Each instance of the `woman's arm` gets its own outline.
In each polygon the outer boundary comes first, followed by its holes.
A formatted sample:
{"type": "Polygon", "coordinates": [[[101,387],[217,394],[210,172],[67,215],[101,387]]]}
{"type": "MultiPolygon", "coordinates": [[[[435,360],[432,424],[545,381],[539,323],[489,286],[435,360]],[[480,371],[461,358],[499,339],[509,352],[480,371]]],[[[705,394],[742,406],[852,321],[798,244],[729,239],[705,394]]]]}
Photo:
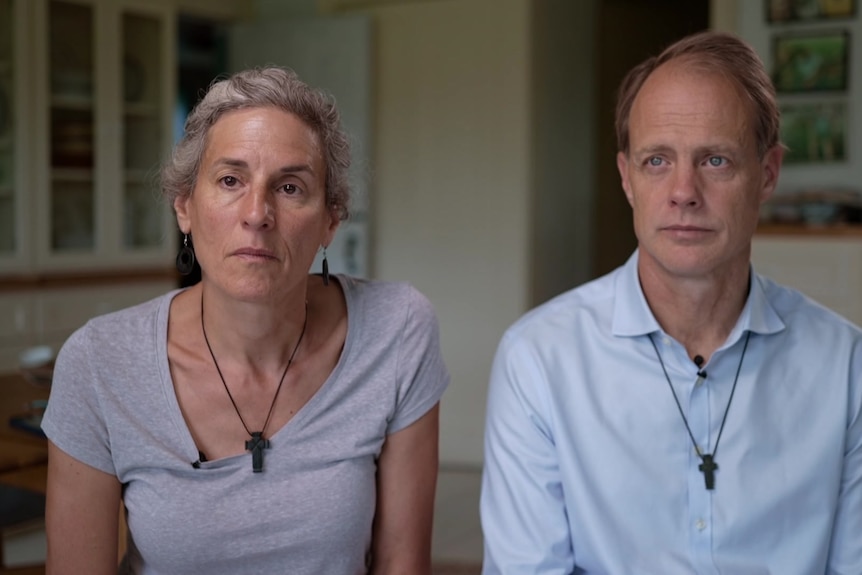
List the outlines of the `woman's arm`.
{"type": "Polygon", "coordinates": [[[372,574],[377,575],[402,574],[431,575],[431,540],[435,492],[438,468],[438,447],[439,403],[413,424],[388,436],[383,446],[378,462],[377,483],[378,495],[372,546],[372,574]]]}
{"type": "Polygon", "coordinates": [[[49,441],[49,455],[46,512],[47,552],[47,575],[77,574],[84,573],[94,575],[116,575],[118,559],[118,512],[121,495],[121,485],[117,478],[74,459],[49,441]]]}

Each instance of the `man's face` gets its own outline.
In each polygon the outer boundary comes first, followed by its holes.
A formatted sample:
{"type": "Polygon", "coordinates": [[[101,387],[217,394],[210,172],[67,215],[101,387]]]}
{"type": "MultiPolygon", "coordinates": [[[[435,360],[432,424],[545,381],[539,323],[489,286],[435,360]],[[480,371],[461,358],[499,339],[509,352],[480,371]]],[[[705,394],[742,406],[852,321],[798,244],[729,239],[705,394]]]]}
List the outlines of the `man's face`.
{"type": "Polygon", "coordinates": [[[723,274],[739,265],[749,265],[751,238],[756,228],[760,205],[774,191],[783,152],[778,145],[760,159],[751,118],[751,105],[742,100],[735,86],[722,76],[698,70],[684,61],[675,60],[662,65],[649,76],[634,100],[629,120],[630,146],[628,153],[619,152],[617,161],[625,193],[633,210],[634,228],[639,243],[641,264],[656,273],[675,278],[708,278],[723,274]]]}

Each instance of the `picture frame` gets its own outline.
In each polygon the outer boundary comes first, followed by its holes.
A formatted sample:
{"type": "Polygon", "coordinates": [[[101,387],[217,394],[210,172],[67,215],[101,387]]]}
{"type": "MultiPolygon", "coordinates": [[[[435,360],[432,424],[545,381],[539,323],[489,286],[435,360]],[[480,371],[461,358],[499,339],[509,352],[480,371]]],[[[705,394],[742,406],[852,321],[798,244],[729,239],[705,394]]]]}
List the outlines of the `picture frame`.
{"type": "Polygon", "coordinates": [[[777,92],[785,93],[829,91],[843,91],[847,89],[848,75],[849,33],[843,30],[822,32],[778,34],[773,37],[773,81],[777,92]]]}
{"type": "Polygon", "coordinates": [[[855,16],[857,11],[856,0],[765,0],[766,14],[766,20],[771,23],[846,18],[851,18],[855,16]]]}
{"type": "Polygon", "coordinates": [[[781,104],[781,141],[786,147],[784,158],[784,164],[806,164],[839,162],[847,160],[847,106],[844,101],[837,102],[810,102],[781,104]]]}

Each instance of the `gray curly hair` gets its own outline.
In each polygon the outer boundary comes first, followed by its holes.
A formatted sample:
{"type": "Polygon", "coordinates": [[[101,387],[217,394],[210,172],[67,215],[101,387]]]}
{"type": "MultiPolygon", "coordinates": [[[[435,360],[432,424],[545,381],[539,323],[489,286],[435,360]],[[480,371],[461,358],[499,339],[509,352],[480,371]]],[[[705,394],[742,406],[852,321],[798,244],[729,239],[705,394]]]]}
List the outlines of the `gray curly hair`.
{"type": "Polygon", "coordinates": [[[161,171],[161,186],[163,195],[172,206],[177,198],[190,196],[195,186],[210,128],[226,113],[235,110],[259,107],[274,107],[295,115],[310,127],[320,140],[325,168],[325,194],[327,207],[342,221],[348,218],[350,192],[348,180],[348,171],[350,164],[350,142],[340,123],[340,117],[333,98],[322,91],[308,86],[290,69],[273,66],[245,70],[213,82],[204,97],[194,108],[186,119],[184,133],[161,171]]]}

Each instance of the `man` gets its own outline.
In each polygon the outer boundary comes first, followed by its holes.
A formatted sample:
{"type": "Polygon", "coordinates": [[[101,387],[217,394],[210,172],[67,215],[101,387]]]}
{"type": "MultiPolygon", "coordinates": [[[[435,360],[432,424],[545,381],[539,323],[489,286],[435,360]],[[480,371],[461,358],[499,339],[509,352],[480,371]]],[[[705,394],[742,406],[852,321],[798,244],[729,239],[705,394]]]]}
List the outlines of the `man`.
{"type": "Polygon", "coordinates": [[[481,509],[485,541],[484,574],[548,574],[862,574],[862,331],[800,294],[754,273],[749,260],[760,206],[776,188],[782,158],[775,93],[760,60],[749,46],[732,35],[707,32],[686,38],[632,70],[623,83],[617,108],[618,164],[624,190],[632,209],[638,248],[625,265],[606,276],[564,294],[530,312],[507,331],[500,344],[491,375],[481,509]]]}

